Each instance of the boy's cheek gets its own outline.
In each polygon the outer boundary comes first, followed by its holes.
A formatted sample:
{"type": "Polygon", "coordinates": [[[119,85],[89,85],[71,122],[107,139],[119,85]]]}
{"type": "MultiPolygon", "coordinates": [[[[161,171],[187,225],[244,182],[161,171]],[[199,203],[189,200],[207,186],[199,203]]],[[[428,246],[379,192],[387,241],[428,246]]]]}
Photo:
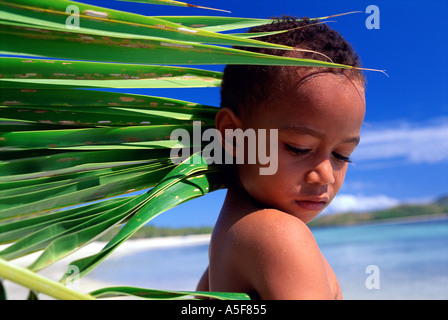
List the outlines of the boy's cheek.
{"type": "Polygon", "coordinates": [[[331,198],[329,202],[329,203],[333,200],[336,195],[340,190],[343,184],[347,170],[347,164],[344,169],[340,170],[335,173],[335,183],[330,187],[332,187],[331,198]]]}
{"type": "Polygon", "coordinates": [[[258,188],[262,189],[264,184],[269,183],[269,176],[264,176],[260,175],[259,171],[260,167],[258,164],[244,164],[238,166],[238,169],[240,181],[246,190],[247,191],[258,188]]]}
{"type": "Polygon", "coordinates": [[[258,165],[254,164],[252,165],[248,164],[239,166],[239,176],[242,186],[250,195],[258,200],[269,197],[273,192],[275,190],[279,188],[278,177],[278,173],[271,175],[264,175],[260,174],[260,169],[263,169],[258,165]]]}

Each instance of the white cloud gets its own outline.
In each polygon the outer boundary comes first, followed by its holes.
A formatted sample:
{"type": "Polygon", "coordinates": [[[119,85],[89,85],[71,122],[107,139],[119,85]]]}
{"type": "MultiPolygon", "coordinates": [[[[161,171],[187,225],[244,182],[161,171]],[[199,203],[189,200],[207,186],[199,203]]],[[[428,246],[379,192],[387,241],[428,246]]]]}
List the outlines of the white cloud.
{"type": "Polygon", "coordinates": [[[362,195],[342,194],[338,194],[334,199],[325,212],[328,213],[355,212],[363,212],[371,210],[377,210],[390,208],[399,205],[401,202],[397,199],[392,198],[385,195],[366,196],[362,195]]]}
{"type": "Polygon", "coordinates": [[[363,130],[360,144],[352,156],[355,162],[402,159],[410,163],[435,163],[448,160],[448,119],[444,118],[422,124],[411,124],[407,123],[383,125],[372,125],[363,130]]]}

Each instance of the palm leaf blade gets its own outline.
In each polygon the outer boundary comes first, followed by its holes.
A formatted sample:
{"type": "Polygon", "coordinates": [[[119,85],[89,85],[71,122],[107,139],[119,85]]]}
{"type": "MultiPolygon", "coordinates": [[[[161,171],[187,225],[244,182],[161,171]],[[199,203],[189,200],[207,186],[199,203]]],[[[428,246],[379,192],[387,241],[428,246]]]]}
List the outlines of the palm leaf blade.
{"type": "Polygon", "coordinates": [[[46,294],[57,299],[68,300],[95,300],[92,296],[71,289],[60,283],[52,281],[27,269],[19,267],[0,258],[0,278],[7,279],[36,291],[46,294]]]}
{"type": "Polygon", "coordinates": [[[232,300],[250,300],[250,297],[246,294],[222,292],[213,292],[173,291],[150,289],[131,287],[108,287],[110,288],[105,288],[89,293],[93,296],[97,298],[117,297],[124,296],[133,296],[148,299],[178,299],[185,298],[193,296],[204,298],[211,298],[225,300],[231,299],[232,300]]]}
{"type": "Polygon", "coordinates": [[[211,172],[207,174],[208,169],[202,158],[202,164],[193,164],[187,163],[191,158],[175,168],[155,187],[151,190],[145,203],[140,209],[120,230],[115,236],[101,251],[94,255],[72,262],[73,265],[80,270],[80,275],[83,276],[89,272],[116,249],[120,245],[130,237],[140,228],[152,219],[161,213],[183,202],[188,201],[202,195],[222,187],[222,185],[214,185],[213,179],[211,172]]]}

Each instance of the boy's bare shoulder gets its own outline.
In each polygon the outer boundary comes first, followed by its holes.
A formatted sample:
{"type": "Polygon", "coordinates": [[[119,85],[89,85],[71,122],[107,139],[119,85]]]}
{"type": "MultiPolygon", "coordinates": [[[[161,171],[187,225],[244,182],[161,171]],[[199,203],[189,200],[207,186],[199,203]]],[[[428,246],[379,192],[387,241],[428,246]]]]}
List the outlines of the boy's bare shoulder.
{"type": "Polygon", "coordinates": [[[233,242],[234,259],[240,272],[247,278],[256,292],[264,299],[273,299],[332,298],[332,294],[328,280],[326,267],[323,257],[311,232],[307,225],[299,219],[287,213],[273,209],[265,209],[256,211],[243,217],[233,225],[230,231],[233,242]]]}
{"type": "Polygon", "coordinates": [[[245,216],[233,225],[233,231],[234,237],[243,243],[250,246],[255,245],[264,245],[268,246],[273,245],[287,244],[297,240],[301,241],[295,245],[311,241],[315,242],[312,233],[306,224],[299,219],[289,214],[279,210],[273,209],[261,209],[245,216]]]}

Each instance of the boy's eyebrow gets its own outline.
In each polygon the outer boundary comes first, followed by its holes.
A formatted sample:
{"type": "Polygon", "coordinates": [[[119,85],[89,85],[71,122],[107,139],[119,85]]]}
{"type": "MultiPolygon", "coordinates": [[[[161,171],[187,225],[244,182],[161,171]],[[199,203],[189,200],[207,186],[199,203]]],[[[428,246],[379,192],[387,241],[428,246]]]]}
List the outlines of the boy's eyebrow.
{"type": "MultiPolygon", "coordinates": [[[[292,126],[285,127],[280,129],[280,131],[293,131],[298,134],[304,135],[308,135],[320,138],[324,138],[325,134],[319,131],[306,126],[300,125],[290,125],[292,126]]],[[[360,141],[360,137],[358,136],[354,136],[343,141],[343,143],[352,143],[356,145],[358,145],[360,141]]]]}

